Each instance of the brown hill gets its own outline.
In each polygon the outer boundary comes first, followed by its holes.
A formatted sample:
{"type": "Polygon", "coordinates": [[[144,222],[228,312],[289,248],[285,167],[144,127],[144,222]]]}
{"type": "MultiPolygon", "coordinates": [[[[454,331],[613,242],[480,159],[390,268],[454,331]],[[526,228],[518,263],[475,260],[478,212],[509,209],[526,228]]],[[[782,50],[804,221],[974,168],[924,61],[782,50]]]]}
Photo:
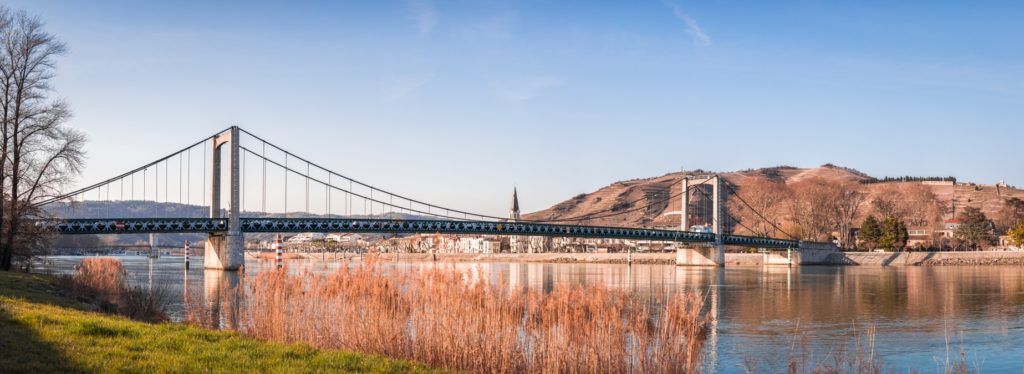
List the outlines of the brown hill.
{"type": "MultiPolygon", "coordinates": [[[[657,177],[616,182],[592,192],[580,194],[544,210],[527,214],[522,217],[527,220],[540,220],[579,224],[617,226],[664,227],[677,228],[681,222],[678,214],[666,214],[681,209],[681,178],[685,175],[696,176],[710,174],[700,170],[689,172],[676,172],[657,177]]],[[[870,198],[879,195],[892,194],[900,191],[924,189],[933,193],[940,210],[938,214],[943,219],[952,218],[952,206],[959,210],[969,206],[979,208],[992,219],[999,215],[1006,205],[1006,200],[1013,197],[1024,199],[1024,190],[1003,186],[966,183],[947,185],[930,184],[919,181],[908,182],[900,181],[882,182],[856,170],[830,165],[812,168],[798,168],[785,166],[720,173],[725,180],[734,185],[745,195],[754,191],[744,191],[743,185],[754,178],[763,178],[791,185],[804,180],[819,178],[830,183],[847,183],[869,197],[861,209],[861,215],[871,214],[870,198]]],[[[710,217],[710,199],[705,200],[704,193],[691,194],[693,204],[691,220],[697,224],[710,217]]],[[[705,193],[710,195],[710,188],[704,188],[705,193]]]]}

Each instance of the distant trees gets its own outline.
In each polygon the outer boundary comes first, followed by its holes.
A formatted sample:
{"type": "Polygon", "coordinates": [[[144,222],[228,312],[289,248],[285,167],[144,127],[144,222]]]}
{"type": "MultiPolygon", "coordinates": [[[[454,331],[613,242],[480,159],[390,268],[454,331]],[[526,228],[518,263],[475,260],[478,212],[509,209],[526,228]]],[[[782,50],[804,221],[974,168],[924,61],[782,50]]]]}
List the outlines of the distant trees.
{"type": "Polygon", "coordinates": [[[997,231],[1003,232],[1001,231],[1012,229],[1024,221],[1024,200],[1015,197],[1006,199],[1005,204],[1001,210],[996,214],[995,221],[997,231]]]}
{"type": "Polygon", "coordinates": [[[843,182],[832,182],[819,178],[812,178],[797,182],[791,185],[789,191],[789,203],[790,217],[805,235],[804,239],[819,241],[831,241],[833,231],[839,232],[837,238],[841,247],[849,247],[853,244],[850,236],[850,232],[865,201],[865,195],[857,189],[855,184],[843,182]]]}
{"type": "Polygon", "coordinates": [[[1011,237],[1010,238],[1011,244],[1017,246],[1024,246],[1024,222],[1019,222],[1017,226],[1007,231],[1007,235],[1011,237]]]}
{"type": "Polygon", "coordinates": [[[882,235],[882,230],[880,224],[873,215],[869,215],[862,223],[857,237],[861,240],[863,246],[867,249],[874,249],[878,248],[879,241],[882,235]]]}
{"type": "Polygon", "coordinates": [[[908,231],[903,221],[891,216],[885,219],[881,224],[881,234],[878,240],[878,247],[893,250],[901,250],[906,247],[907,241],[909,237],[908,231]]]}
{"type": "Polygon", "coordinates": [[[959,226],[954,232],[954,236],[964,244],[974,249],[986,246],[991,245],[994,239],[992,232],[992,227],[990,222],[983,212],[979,209],[974,207],[966,207],[958,217],[960,221],[959,226]]]}
{"type": "Polygon", "coordinates": [[[927,186],[919,185],[900,186],[896,185],[886,185],[876,189],[871,199],[871,209],[876,216],[883,217],[894,217],[898,220],[903,221],[912,226],[930,226],[938,224],[945,211],[934,194],[927,186]]]}
{"type": "Polygon", "coordinates": [[[839,234],[838,237],[840,247],[847,248],[852,248],[854,245],[851,233],[857,218],[866,200],[866,195],[858,190],[856,185],[844,182],[835,185],[832,192],[834,197],[830,208],[833,213],[834,225],[839,234]]]}
{"type": "Polygon", "coordinates": [[[957,179],[952,176],[943,177],[933,176],[928,177],[912,176],[902,176],[898,177],[870,178],[864,179],[859,183],[867,184],[893,182],[909,182],[932,181],[939,181],[956,183],[957,179]]]}
{"type": "Polygon", "coordinates": [[[866,249],[872,249],[881,248],[893,250],[899,250],[904,248],[909,238],[908,230],[902,221],[894,217],[890,216],[880,222],[872,215],[869,215],[863,222],[858,233],[858,237],[866,249]]]}
{"type": "Polygon", "coordinates": [[[0,186],[2,193],[0,200],[0,269],[9,271],[16,259],[27,259],[48,243],[44,235],[28,222],[30,218],[41,217],[44,213],[33,207],[33,203],[59,194],[59,190],[79,173],[84,163],[85,135],[65,124],[71,114],[66,102],[51,98],[52,88],[50,83],[55,74],[55,58],[66,53],[66,46],[44,30],[44,23],[38,18],[0,6],[0,186]]]}
{"type": "Polygon", "coordinates": [[[781,232],[775,227],[780,225],[786,210],[785,205],[787,195],[786,186],[782,183],[762,177],[753,177],[743,184],[741,191],[744,201],[750,204],[750,207],[743,203],[735,194],[731,195],[728,203],[729,207],[740,221],[752,231],[750,235],[769,237],[780,237],[781,232]]]}
{"type": "Polygon", "coordinates": [[[788,189],[789,215],[794,224],[799,227],[802,234],[801,240],[823,241],[830,241],[832,228],[833,217],[831,216],[830,201],[833,197],[830,192],[830,183],[820,178],[812,178],[791,184],[788,189]]]}

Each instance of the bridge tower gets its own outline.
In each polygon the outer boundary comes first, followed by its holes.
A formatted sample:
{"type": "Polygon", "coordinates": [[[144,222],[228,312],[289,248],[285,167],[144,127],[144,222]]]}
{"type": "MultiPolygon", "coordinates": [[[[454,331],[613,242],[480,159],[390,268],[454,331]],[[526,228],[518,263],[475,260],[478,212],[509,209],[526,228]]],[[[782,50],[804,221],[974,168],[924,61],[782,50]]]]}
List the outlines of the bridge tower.
{"type": "Polygon", "coordinates": [[[715,236],[715,240],[710,246],[688,247],[680,247],[677,251],[677,265],[718,266],[724,266],[724,245],[723,241],[724,231],[724,225],[723,221],[724,211],[721,177],[717,174],[710,176],[684,176],[682,182],[682,202],[681,211],[667,214],[681,214],[681,231],[690,231],[689,220],[689,188],[705,184],[712,184],[712,232],[715,236]],[[697,184],[691,184],[693,180],[697,180],[697,184]]]}
{"type": "Polygon", "coordinates": [[[222,218],[222,174],[222,146],[227,145],[228,182],[229,186],[226,212],[228,221],[227,231],[211,233],[208,238],[205,249],[204,266],[207,269],[237,270],[244,265],[244,237],[241,230],[240,203],[240,130],[237,126],[233,126],[227,130],[215,136],[212,143],[212,150],[210,184],[210,218],[222,218]]]}

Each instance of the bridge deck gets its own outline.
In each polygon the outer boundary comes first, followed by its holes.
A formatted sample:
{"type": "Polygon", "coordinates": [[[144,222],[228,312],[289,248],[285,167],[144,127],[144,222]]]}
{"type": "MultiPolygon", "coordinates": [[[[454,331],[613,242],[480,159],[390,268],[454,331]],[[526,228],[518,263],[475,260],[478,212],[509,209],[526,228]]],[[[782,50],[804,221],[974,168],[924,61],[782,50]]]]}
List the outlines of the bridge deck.
{"type": "MultiPolygon", "coordinates": [[[[712,243],[716,235],[709,233],[669,230],[511,222],[432,220],[353,219],[345,218],[313,219],[290,218],[241,218],[241,231],[247,233],[336,232],[369,233],[426,233],[533,236],[599,238],[712,243]]],[[[58,234],[137,234],[160,233],[209,233],[226,231],[228,226],[227,219],[195,218],[127,218],[123,219],[74,219],[41,221],[37,224],[58,234]]],[[[800,244],[796,241],[767,238],[732,235],[724,235],[723,240],[724,244],[769,248],[795,248],[800,244]]]]}

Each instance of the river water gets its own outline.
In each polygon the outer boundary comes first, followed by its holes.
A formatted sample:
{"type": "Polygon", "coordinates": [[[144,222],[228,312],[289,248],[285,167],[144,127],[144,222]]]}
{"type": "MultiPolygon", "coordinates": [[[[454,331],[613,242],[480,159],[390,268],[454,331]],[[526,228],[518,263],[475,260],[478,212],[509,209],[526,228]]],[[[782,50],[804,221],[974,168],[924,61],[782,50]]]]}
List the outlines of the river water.
{"type": "MultiPolygon", "coordinates": [[[[497,263],[449,263],[397,262],[385,266],[403,268],[450,266],[469,271],[481,270],[494,282],[502,282],[511,287],[531,287],[548,290],[557,284],[602,284],[612,288],[627,289],[652,297],[682,290],[700,290],[707,295],[708,312],[716,318],[708,344],[712,367],[716,373],[775,372],[784,369],[787,354],[808,353],[816,362],[829,361],[832,354],[859,341],[867,348],[866,335],[874,330],[874,351],[888,367],[902,372],[910,368],[926,372],[944,368],[947,357],[957,360],[962,349],[971,368],[989,372],[1021,372],[1024,367],[1024,266],[901,267],[742,267],[704,268],[663,265],[497,263]]],[[[221,282],[238,282],[237,278],[225,277],[222,271],[203,272],[201,258],[194,258],[191,270],[185,274],[182,257],[164,257],[153,260],[139,256],[120,257],[136,286],[164,286],[183,299],[185,282],[193,293],[217,288],[221,282]]],[[[290,272],[330,272],[341,266],[339,261],[294,260],[288,263],[290,272]]],[[[68,273],[83,257],[60,256],[43,259],[42,270],[68,273]]],[[[250,274],[271,268],[272,262],[249,260],[245,268],[250,274]]],[[[171,305],[172,318],[180,316],[181,302],[171,305]]]]}

